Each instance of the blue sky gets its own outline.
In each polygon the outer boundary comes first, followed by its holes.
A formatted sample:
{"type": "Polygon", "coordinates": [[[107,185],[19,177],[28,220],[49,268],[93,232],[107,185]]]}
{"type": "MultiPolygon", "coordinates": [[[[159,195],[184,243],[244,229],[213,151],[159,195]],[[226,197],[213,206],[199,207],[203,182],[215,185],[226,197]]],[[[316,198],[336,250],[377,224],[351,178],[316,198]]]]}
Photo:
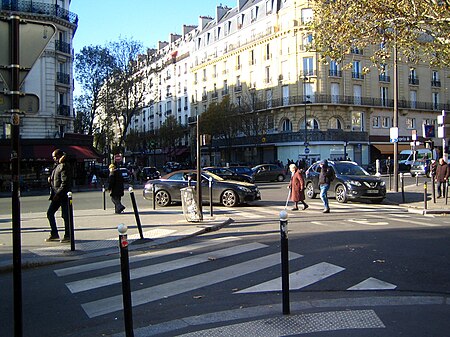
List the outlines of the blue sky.
{"type": "Polygon", "coordinates": [[[233,8],[237,5],[237,0],[173,0],[167,1],[151,0],[71,0],[70,11],[78,15],[79,19],[78,27],[73,41],[75,53],[79,52],[84,46],[95,45],[105,46],[108,42],[117,41],[119,37],[128,38],[142,42],[144,47],[155,47],[158,41],[166,41],[170,33],[180,34],[182,24],[197,25],[199,16],[210,16],[215,17],[216,6],[220,4],[233,8]]]}

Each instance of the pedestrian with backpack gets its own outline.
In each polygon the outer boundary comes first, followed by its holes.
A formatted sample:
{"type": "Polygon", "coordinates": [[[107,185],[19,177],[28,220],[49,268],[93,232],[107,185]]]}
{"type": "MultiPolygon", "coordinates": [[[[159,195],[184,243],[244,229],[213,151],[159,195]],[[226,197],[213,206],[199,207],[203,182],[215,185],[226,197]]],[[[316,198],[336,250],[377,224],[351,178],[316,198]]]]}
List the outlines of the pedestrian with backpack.
{"type": "Polygon", "coordinates": [[[324,207],[323,213],[328,213],[331,211],[330,210],[327,193],[330,187],[330,185],[334,178],[334,173],[332,168],[328,166],[328,161],[323,159],[320,163],[320,168],[321,168],[319,176],[320,197],[323,203],[324,207]]]}

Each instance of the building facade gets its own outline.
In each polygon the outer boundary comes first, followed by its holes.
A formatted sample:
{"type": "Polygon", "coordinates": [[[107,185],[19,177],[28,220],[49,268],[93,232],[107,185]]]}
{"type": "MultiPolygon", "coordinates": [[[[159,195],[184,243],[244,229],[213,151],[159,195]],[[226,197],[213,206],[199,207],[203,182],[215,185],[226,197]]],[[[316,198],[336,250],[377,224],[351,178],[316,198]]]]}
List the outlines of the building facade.
{"type": "MultiPolygon", "coordinates": [[[[213,137],[212,153],[204,154],[204,164],[218,164],[224,161],[252,163],[293,160],[304,160],[308,163],[314,160],[328,158],[333,159],[347,157],[363,165],[392,154],[394,150],[388,134],[393,124],[393,62],[386,64],[382,70],[373,67],[370,59],[371,49],[353,49],[343,64],[331,61],[319,62],[318,54],[310,49],[313,38],[306,25],[314,14],[307,1],[279,0],[238,0],[235,8],[216,6],[216,18],[200,16],[198,24],[163,45],[153,53],[159,55],[159,66],[147,65],[161,71],[155,73],[154,90],[148,110],[150,114],[140,128],[157,128],[170,110],[183,124],[187,113],[194,124],[195,117],[206,111],[211,103],[221,101],[227,94],[233,104],[245,112],[264,116],[266,123],[264,130],[252,136],[241,134],[233,139],[232,152],[224,159],[225,150],[229,145],[213,137]],[[351,62],[351,68],[343,67],[346,62],[351,62]]],[[[427,64],[410,64],[399,62],[398,72],[399,108],[399,149],[409,148],[414,129],[423,143],[422,124],[435,124],[437,115],[449,107],[449,69],[430,68],[427,64]]],[[[440,144],[436,137],[433,142],[440,144]]]]}

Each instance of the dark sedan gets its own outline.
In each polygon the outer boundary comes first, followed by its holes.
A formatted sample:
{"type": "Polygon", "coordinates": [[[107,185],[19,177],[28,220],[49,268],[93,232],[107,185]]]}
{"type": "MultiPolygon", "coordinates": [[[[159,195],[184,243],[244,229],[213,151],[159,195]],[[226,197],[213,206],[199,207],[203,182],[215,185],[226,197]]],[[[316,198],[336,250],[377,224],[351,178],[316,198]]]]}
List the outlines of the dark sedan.
{"type": "Polygon", "coordinates": [[[253,174],[255,181],[277,181],[281,182],[285,180],[286,174],[285,169],[274,164],[262,164],[256,166],[252,168],[253,174]]]}
{"type": "Polygon", "coordinates": [[[158,179],[162,176],[161,175],[159,171],[156,167],[144,167],[142,170],[142,174],[143,180],[147,181],[148,180],[158,179]]]}
{"type": "MultiPolygon", "coordinates": [[[[351,199],[364,200],[369,200],[374,203],[379,203],[383,201],[386,196],[386,188],[385,183],[381,178],[371,175],[356,163],[348,161],[328,161],[329,165],[334,172],[335,178],[331,183],[328,194],[331,198],[334,196],[339,203],[344,203],[351,199]]],[[[319,162],[315,162],[306,172],[306,196],[311,199],[315,198],[320,192],[319,181],[320,167],[319,162]]]]}
{"type": "MultiPolygon", "coordinates": [[[[216,175],[210,172],[202,171],[202,179],[201,183],[203,199],[208,202],[209,194],[209,182],[211,179],[212,189],[212,193],[213,203],[219,203],[227,207],[233,207],[239,204],[250,202],[261,199],[260,191],[256,185],[250,183],[234,181],[227,181],[216,175]]],[[[190,182],[191,186],[196,186],[196,170],[182,170],[169,173],[160,179],[150,181],[145,184],[143,194],[144,198],[148,200],[152,200],[153,190],[154,189],[156,204],[163,207],[169,205],[173,202],[181,202],[181,194],[180,189],[187,187],[189,178],[191,177],[190,182]]]]}
{"type": "Polygon", "coordinates": [[[203,170],[210,172],[211,172],[224,179],[227,180],[243,181],[245,182],[254,183],[254,178],[252,175],[237,173],[228,168],[222,167],[204,167],[203,170]]]}

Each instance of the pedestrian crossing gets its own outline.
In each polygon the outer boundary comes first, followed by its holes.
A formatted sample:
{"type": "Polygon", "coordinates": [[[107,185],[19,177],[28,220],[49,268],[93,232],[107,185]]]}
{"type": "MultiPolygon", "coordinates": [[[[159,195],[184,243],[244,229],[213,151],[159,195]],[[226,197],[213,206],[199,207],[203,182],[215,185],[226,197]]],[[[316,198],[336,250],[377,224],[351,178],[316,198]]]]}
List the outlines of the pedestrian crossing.
{"type": "MultiPolygon", "coordinates": [[[[237,296],[241,294],[254,294],[281,290],[281,278],[278,270],[275,274],[271,273],[259,273],[259,276],[266,275],[265,279],[255,284],[256,277],[244,278],[244,276],[272,268],[278,268],[280,264],[280,252],[267,244],[255,242],[244,242],[240,237],[228,236],[172,248],[162,249],[130,256],[130,283],[137,282],[141,285],[147,284],[144,278],[152,279],[152,285],[145,287],[135,287],[131,294],[133,307],[168,298],[206,287],[217,285],[223,282],[234,282],[237,286],[230,286],[230,295],[237,296]],[[155,285],[155,275],[163,275],[164,282],[155,285]],[[183,269],[188,272],[183,275],[183,269]],[[191,271],[197,271],[194,275],[191,271]]],[[[80,299],[82,308],[90,319],[122,310],[123,306],[122,295],[117,293],[117,287],[121,280],[119,257],[115,257],[103,261],[81,264],[65,268],[55,269],[55,274],[62,279],[69,291],[80,299]]],[[[345,266],[338,266],[326,261],[322,261],[291,272],[289,276],[291,290],[301,289],[316,284],[340,274],[348,272],[345,266]]],[[[342,290],[378,290],[395,289],[396,285],[369,276],[356,284],[345,285],[342,290]]],[[[289,252],[289,261],[295,261],[304,257],[300,253],[289,252]]]]}

